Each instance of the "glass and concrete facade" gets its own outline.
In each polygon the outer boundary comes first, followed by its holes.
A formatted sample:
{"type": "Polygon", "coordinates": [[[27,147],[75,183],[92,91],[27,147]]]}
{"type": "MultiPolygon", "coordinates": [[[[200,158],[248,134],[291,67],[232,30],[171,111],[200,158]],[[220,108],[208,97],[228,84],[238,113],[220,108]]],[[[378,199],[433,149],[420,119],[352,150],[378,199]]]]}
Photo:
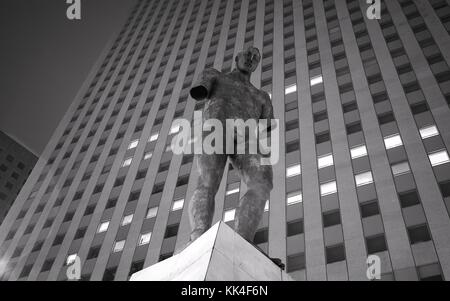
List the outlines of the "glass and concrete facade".
{"type": "MultiPolygon", "coordinates": [[[[274,167],[274,188],[254,241],[272,256],[282,258],[290,275],[298,280],[366,280],[367,256],[373,254],[380,257],[382,280],[409,280],[450,279],[450,161],[448,152],[450,145],[450,1],[401,0],[381,1],[381,19],[369,19],[366,14],[369,5],[363,0],[242,0],[148,1],[140,0],[123,28],[107,47],[54,134],[0,229],[1,256],[6,268],[2,276],[6,280],[65,280],[67,265],[80,257],[83,280],[127,280],[132,273],[168,257],[189,239],[187,207],[198,175],[191,155],[174,155],[169,147],[176,130],[171,122],[178,118],[192,119],[193,113],[204,105],[189,98],[189,88],[205,66],[227,71],[232,70],[235,54],[252,44],[262,51],[262,63],[252,77],[253,84],[271,94],[275,117],[280,120],[280,160],[274,167]]],[[[228,166],[216,198],[215,222],[222,219],[232,224],[238,199],[245,189],[235,171],[228,166]]]]}

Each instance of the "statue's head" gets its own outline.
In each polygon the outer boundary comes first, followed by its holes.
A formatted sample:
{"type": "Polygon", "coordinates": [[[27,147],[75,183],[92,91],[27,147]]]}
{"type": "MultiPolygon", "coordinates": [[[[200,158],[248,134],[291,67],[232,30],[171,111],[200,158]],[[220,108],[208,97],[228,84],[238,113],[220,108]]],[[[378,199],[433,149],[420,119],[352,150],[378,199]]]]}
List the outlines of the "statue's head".
{"type": "Polygon", "coordinates": [[[261,56],[258,48],[251,46],[245,50],[239,53],[238,54],[235,59],[237,69],[245,73],[251,73],[255,71],[261,59],[261,56]]]}

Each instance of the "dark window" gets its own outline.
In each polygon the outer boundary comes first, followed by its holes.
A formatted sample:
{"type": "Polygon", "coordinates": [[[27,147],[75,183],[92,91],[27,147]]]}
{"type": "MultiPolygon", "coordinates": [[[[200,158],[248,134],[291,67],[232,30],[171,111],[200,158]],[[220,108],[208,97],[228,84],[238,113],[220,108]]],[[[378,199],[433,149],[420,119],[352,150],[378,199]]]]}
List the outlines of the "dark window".
{"type": "Polygon", "coordinates": [[[327,111],[324,111],[314,114],[314,122],[317,122],[327,119],[328,117],[327,111]]]}
{"type": "Polygon", "coordinates": [[[300,253],[300,254],[291,255],[287,257],[287,272],[293,272],[299,270],[301,270],[305,268],[305,257],[304,253],[300,253]]]}
{"type": "Polygon", "coordinates": [[[412,191],[399,194],[399,198],[400,202],[402,208],[410,207],[415,205],[420,204],[420,200],[416,190],[412,191]]]}
{"type": "Polygon", "coordinates": [[[323,223],[324,227],[328,227],[340,224],[341,223],[340,212],[338,211],[332,211],[334,212],[329,212],[323,213],[323,223]]]}
{"type": "Polygon", "coordinates": [[[337,246],[327,247],[326,250],[326,260],[327,264],[331,264],[332,263],[341,261],[345,260],[345,252],[344,245],[335,245],[337,246]]]}
{"type": "Polygon", "coordinates": [[[159,261],[162,261],[166,259],[171,257],[173,254],[172,252],[168,252],[170,253],[161,254],[159,258],[159,261]]]}
{"type": "Polygon", "coordinates": [[[168,238],[176,236],[178,232],[179,224],[173,224],[175,225],[171,225],[167,226],[164,238],[168,238]]]}
{"type": "Polygon", "coordinates": [[[268,240],[268,231],[267,227],[256,232],[253,242],[255,244],[259,244],[266,243],[268,240]]]}
{"type": "Polygon", "coordinates": [[[129,197],[128,202],[132,202],[133,201],[138,200],[139,196],[140,196],[141,190],[133,192],[132,192],[129,197]]]}
{"type": "Polygon", "coordinates": [[[114,207],[115,207],[115,206],[117,202],[117,198],[113,199],[109,199],[107,203],[106,208],[107,209],[114,207]]]}
{"type": "Polygon", "coordinates": [[[141,261],[137,261],[133,262],[130,268],[129,276],[130,276],[135,273],[143,269],[144,265],[144,260],[139,260],[141,261]]]}
{"type": "Polygon", "coordinates": [[[393,113],[385,113],[387,114],[383,114],[379,116],[378,117],[378,118],[380,125],[395,121],[395,117],[394,117],[393,113]]]}
{"type": "Polygon", "coordinates": [[[443,182],[439,184],[440,186],[441,191],[444,198],[449,197],[450,197],[450,181],[448,182],[443,182]]]}
{"type": "Polygon", "coordinates": [[[97,258],[99,254],[101,246],[99,245],[97,246],[91,247],[88,254],[87,258],[88,260],[90,259],[97,258]]]}
{"type": "Polygon", "coordinates": [[[114,280],[117,268],[118,267],[113,267],[105,270],[102,280],[105,281],[112,281],[114,280]]]}
{"type": "Polygon", "coordinates": [[[49,259],[44,262],[41,272],[49,271],[51,268],[53,264],[55,259],[53,258],[51,259],[49,259]]]}
{"type": "Polygon", "coordinates": [[[421,226],[416,226],[408,228],[408,232],[411,243],[412,244],[423,242],[430,241],[431,239],[428,229],[426,225],[419,225],[421,226]]]}
{"type": "Polygon", "coordinates": [[[66,222],[72,220],[73,216],[74,216],[74,212],[68,212],[65,216],[63,222],[66,222]]]}
{"type": "Polygon", "coordinates": [[[122,177],[117,179],[116,180],[114,184],[114,188],[115,187],[123,185],[125,178],[126,177],[122,177]]]}
{"type": "Polygon", "coordinates": [[[375,200],[376,201],[372,201],[366,202],[360,205],[361,213],[361,217],[363,218],[372,216],[377,215],[380,213],[379,210],[378,202],[375,200]]]}
{"type": "Polygon", "coordinates": [[[384,235],[381,235],[373,237],[367,238],[366,237],[367,250],[369,254],[371,254],[384,251],[387,250],[386,242],[385,239],[384,235]]]}
{"type": "Polygon", "coordinates": [[[411,110],[414,115],[419,114],[425,112],[429,110],[429,108],[426,102],[422,102],[417,104],[411,105],[411,110]]]}
{"type": "Polygon", "coordinates": [[[303,233],[303,220],[298,220],[296,221],[288,222],[287,225],[287,236],[292,236],[303,233]]]}
{"type": "Polygon", "coordinates": [[[353,111],[358,109],[357,103],[355,101],[353,102],[344,104],[342,107],[343,107],[343,112],[346,113],[353,111]]]}
{"type": "Polygon", "coordinates": [[[20,278],[28,276],[31,271],[31,270],[33,266],[33,264],[28,264],[30,265],[26,265],[23,269],[20,275],[20,278]]]}
{"type": "Polygon", "coordinates": [[[299,141],[292,141],[294,142],[290,142],[286,144],[286,153],[289,153],[299,150],[299,141]]]}
{"type": "Polygon", "coordinates": [[[75,235],[74,239],[78,239],[83,238],[87,230],[87,227],[83,227],[85,228],[78,229],[75,235]]]}
{"type": "Polygon", "coordinates": [[[59,245],[63,242],[65,235],[66,234],[60,234],[56,236],[54,242],[53,241],[53,246],[58,245],[59,245]]]}
{"type": "Polygon", "coordinates": [[[325,132],[325,133],[316,134],[316,144],[318,144],[326,142],[330,140],[330,136],[329,132],[325,132]]]}
{"type": "Polygon", "coordinates": [[[33,252],[37,251],[41,249],[44,242],[45,241],[39,241],[35,243],[33,247],[32,252],[33,252]]]}
{"type": "Polygon", "coordinates": [[[291,130],[298,129],[299,125],[298,120],[293,120],[288,122],[287,122],[285,126],[286,128],[286,132],[291,130]]]}
{"type": "Polygon", "coordinates": [[[347,132],[348,136],[349,135],[362,131],[362,127],[360,122],[357,122],[346,126],[347,132]]]}
{"type": "Polygon", "coordinates": [[[156,194],[162,192],[164,188],[164,183],[160,183],[156,184],[153,188],[152,194],[156,194]]]}
{"type": "Polygon", "coordinates": [[[86,209],[84,213],[85,216],[88,215],[92,214],[94,212],[95,208],[95,204],[91,204],[93,205],[89,205],[86,209]]]}

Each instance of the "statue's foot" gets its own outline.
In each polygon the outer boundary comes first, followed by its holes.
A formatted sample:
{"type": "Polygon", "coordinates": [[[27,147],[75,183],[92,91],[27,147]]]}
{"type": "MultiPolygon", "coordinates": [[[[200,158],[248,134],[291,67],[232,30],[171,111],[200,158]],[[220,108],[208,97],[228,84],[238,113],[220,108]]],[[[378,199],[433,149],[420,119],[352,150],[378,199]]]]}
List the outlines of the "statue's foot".
{"type": "Polygon", "coordinates": [[[254,244],[251,244],[264,255],[268,258],[276,265],[280,268],[280,269],[285,270],[285,265],[282,261],[281,259],[277,258],[273,258],[269,256],[258,246],[254,244]]]}

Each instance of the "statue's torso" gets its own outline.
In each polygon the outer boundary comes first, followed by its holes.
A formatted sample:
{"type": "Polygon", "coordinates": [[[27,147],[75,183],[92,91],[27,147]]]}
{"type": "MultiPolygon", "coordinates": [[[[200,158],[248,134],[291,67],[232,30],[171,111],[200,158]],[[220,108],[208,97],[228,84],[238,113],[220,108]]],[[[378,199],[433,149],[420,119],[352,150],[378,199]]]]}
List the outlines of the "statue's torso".
{"type": "Polygon", "coordinates": [[[263,106],[265,102],[264,92],[259,90],[250,83],[242,81],[231,73],[217,73],[219,74],[215,77],[214,84],[210,93],[210,97],[205,105],[203,116],[204,119],[210,119],[215,118],[223,121],[227,119],[242,119],[245,121],[249,119],[254,119],[258,120],[261,115],[263,106]]]}

